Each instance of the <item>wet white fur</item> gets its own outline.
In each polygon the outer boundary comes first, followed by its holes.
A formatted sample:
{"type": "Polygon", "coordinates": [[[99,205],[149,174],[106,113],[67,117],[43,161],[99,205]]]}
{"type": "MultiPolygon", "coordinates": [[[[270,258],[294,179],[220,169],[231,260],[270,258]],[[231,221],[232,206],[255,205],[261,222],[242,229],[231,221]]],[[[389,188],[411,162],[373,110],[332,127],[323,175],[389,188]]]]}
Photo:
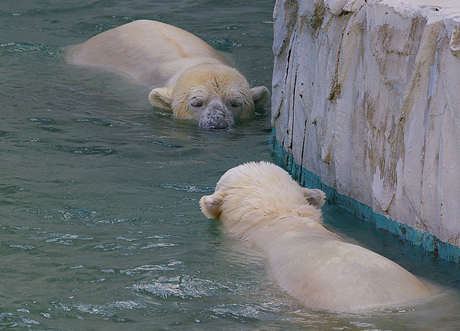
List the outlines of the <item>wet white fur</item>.
{"type": "Polygon", "coordinates": [[[430,288],[405,269],[388,259],[363,247],[346,242],[337,235],[329,231],[322,225],[320,208],[325,198],[323,191],[303,188],[291,178],[288,173],[276,165],[265,162],[243,164],[226,172],[217,183],[215,193],[209,196],[203,196],[200,201],[202,211],[209,218],[220,219],[232,234],[252,244],[267,257],[271,273],[276,281],[286,292],[302,301],[306,306],[336,311],[357,311],[380,307],[404,304],[425,298],[432,294],[430,288]]]}
{"type": "Polygon", "coordinates": [[[255,107],[263,106],[269,100],[269,90],[263,86],[250,88],[246,79],[235,69],[229,66],[224,57],[204,41],[192,34],[184,30],[164,23],[147,20],[138,20],[104,32],[91,38],[82,44],[70,48],[68,55],[68,63],[85,66],[99,66],[122,72],[132,77],[139,83],[150,89],[149,100],[153,106],[170,110],[178,119],[192,119],[199,120],[202,114],[207,108],[209,104],[217,100],[225,105],[239,103],[239,107],[229,109],[235,119],[239,118],[243,119],[253,117],[255,107]],[[197,98],[203,100],[203,107],[195,108],[191,105],[191,101],[197,98]]]}

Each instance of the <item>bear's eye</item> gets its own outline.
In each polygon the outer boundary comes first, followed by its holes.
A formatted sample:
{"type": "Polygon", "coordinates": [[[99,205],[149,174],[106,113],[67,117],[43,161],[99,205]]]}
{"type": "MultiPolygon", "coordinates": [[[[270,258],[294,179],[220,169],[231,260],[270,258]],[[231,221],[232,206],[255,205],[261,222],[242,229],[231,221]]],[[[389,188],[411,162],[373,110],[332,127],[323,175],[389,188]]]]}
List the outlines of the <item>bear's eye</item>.
{"type": "Polygon", "coordinates": [[[191,106],[196,107],[202,107],[204,103],[204,99],[192,98],[190,102],[191,106]]]}
{"type": "Polygon", "coordinates": [[[242,106],[242,101],[237,99],[234,99],[230,101],[230,105],[235,108],[242,106]]]}

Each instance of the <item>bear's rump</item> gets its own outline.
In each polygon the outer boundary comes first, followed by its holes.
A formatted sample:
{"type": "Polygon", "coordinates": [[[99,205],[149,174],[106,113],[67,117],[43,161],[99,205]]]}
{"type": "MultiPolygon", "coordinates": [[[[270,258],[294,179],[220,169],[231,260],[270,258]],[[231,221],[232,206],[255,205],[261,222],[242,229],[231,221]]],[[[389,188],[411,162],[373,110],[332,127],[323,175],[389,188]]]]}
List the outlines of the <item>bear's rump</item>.
{"type": "Polygon", "coordinates": [[[320,230],[310,230],[311,234],[291,235],[285,238],[276,238],[270,241],[270,246],[265,247],[272,275],[283,289],[309,306],[319,308],[343,311],[352,311],[405,303],[430,296],[431,292],[427,286],[406,270],[395,263],[380,255],[361,247],[334,238],[320,230]]]}

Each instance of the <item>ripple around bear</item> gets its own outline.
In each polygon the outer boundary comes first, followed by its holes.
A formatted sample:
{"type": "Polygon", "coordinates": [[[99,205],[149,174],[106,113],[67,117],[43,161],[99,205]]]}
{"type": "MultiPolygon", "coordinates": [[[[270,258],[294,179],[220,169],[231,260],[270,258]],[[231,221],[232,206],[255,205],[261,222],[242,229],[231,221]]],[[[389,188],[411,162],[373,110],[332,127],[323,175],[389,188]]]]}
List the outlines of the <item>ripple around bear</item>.
{"type": "Polygon", "coordinates": [[[201,39],[179,28],[159,22],[146,20],[138,20],[107,31],[95,36],[84,43],[69,49],[68,58],[69,63],[84,66],[99,66],[120,71],[133,77],[136,81],[150,89],[149,100],[153,106],[170,110],[179,119],[199,120],[199,126],[208,129],[222,129],[233,125],[236,119],[247,119],[253,116],[255,107],[263,106],[269,100],[269,90],[263,86],[251,89],[246,79],[235,69],[230,67],[222,55],[201,39]]]}
{"type": "Polygon", "coordinates": [[[350,312],[410,303],[430,296],[434,293],[428,286],[402,267],[386,258],[365,248],[347,242],[335,234],[327,230],[322,224],[322,215],[320,209],[324,202],[325,194],[321,190],[304,188],[292,179],[288,173],[276,165],[265,162],[256,163],[252,162],[235,167],[226,172],[218,182],[215,191],[212,195],[202,197],[200,201],[202,212],[209,218],[220,219],[233,235],[255,245],[267,257],[273,277],[286,292],[304,303],[308,307],[339,311],[350,312]]]}

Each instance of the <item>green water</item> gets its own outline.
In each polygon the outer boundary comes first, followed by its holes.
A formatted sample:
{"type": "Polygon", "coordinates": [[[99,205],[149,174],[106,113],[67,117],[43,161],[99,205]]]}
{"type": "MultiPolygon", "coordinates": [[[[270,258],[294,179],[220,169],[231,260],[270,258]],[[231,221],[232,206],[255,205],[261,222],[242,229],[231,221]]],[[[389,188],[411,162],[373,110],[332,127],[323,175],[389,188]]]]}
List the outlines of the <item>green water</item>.
{"type": "Polygon", "coordinates": [[[0,9],[0,329],[35,330],[431,330],[460,330],[458,294],[459,266],[438,260],[359,220],[334,206],[325,206],[325,222],[332,228],[397,261],[413,272],[445,288],[442,294],[422,305],[366,314],[337,314],[307,309],[281,291],[268,277],[262,256],[227,235],[218,222],[208,221],[199,210],[198,199],[212,191],[216,182],[227,169],[246,161],[273,160],[273,152],[269,110],[227,132],[209,132],[199,129],[196,123],[176,120],[166,112],[154,112],[147,101],[147,90],[128,79],[99,70],[69,66],[64,59],[65,47],[80,43],[96,34],[136,19],[154,19],[181,27],[197,35],[228,55],[252,85],[271,86],[272,64],[272,9],[275,1],[248,1],[46,0],[1,0],[0,9]]]}

